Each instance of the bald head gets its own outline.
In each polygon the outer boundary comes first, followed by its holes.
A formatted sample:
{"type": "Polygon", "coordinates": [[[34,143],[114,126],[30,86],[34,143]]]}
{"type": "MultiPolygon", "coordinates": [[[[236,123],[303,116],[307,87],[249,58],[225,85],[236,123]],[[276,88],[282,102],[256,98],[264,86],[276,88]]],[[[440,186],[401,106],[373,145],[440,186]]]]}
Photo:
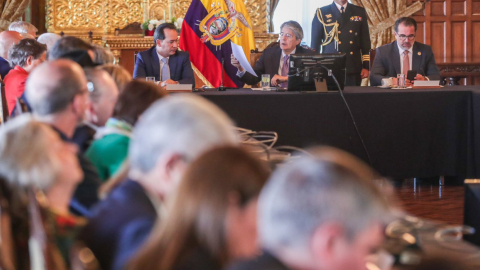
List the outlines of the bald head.
{"type": "Polygon", "coordinates": [[[8,52],[11,47],[16,44],[21,40],[23,39],[22,35],[19,33],[15,31],[4,31],[0,33],[0,57],[5,58],[3,59],[8,59],[8,52]]]}
{"type": "Polygon", "coordinates": [[[35,68],[29,76],[26,85],[26,96],[31,106],[34,113],[40,116],[46,116],[62,112],[70,105],[76,96],[86,90],[87,81],[81,66],[71,60],[63,59],[43,63],[35,68]]]}

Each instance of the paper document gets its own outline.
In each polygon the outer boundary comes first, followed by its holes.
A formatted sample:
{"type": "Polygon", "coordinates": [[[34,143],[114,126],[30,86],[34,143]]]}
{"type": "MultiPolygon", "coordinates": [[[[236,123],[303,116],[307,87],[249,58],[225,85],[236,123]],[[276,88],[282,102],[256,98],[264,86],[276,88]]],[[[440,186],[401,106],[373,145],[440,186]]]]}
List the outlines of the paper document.
{"type": "Polygon", "coordinates": [[[413,86],[418,87],[424,87],[435,86],[439,86],[440,82],[439,80],[425,81],[421,81],[415,80],[413,86]]]}
{"type": "Polygon", "coordinates": [[[242,47],[232,42],[231,41],[232,52],[234,56],[239,62],[241,66],[245,69],[245,71],[255,76],[256,77],[258,77],[253,69],[250,64],[244,52],[242,47]]]}

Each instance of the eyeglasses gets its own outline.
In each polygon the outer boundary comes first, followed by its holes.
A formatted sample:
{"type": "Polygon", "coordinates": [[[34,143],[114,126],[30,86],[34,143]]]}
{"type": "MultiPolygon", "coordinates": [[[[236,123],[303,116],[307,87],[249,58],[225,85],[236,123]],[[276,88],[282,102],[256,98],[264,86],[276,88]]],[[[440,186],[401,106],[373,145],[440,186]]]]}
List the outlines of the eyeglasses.
{"type": "Polygon", "coordinates": [[[285,36],[285,37],[289,39],[293,37],[291,34],[287,33],[284,33],[282,32],[278,35],[281,37],[285,36]]]}
{"type": "Polygon", "coordinates": [[[403,41],[407,39],[407,37],[410,41],[411,40],[415,39],[415,35],[412,35],[414,34],[408,36],[401,34],[403,35],[398,35],[399,38],[403,41]]]}

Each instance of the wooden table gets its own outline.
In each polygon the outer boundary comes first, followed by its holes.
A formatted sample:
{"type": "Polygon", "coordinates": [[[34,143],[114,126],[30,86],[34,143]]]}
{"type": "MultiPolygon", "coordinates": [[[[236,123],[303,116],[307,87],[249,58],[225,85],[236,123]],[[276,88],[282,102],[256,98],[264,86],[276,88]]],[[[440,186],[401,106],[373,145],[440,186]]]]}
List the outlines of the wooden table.
{"type": "Polygon", "coordinates": [[[446,81],[446,85],[457,85],[461,84],[468,85],[480,85],[480,58],[446,58],[442,59],[436,59],[436,62],[441,74],[442,78],[446,81]]]}

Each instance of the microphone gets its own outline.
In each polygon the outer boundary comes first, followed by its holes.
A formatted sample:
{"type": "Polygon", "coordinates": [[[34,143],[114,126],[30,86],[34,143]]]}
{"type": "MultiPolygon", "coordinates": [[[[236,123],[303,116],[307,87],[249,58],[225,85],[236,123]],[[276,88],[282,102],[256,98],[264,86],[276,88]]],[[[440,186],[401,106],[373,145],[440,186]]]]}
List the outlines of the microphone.
{"type": "Polygon", "coordinates": [[[223,75],[224,71],[223,73],[224,67],[224,57],[222,56],[221,62],[222,66],[221,81],[220,87],[218,87],[218,91],[226,91],[226,87],[223,86],[223,77],[224,73],[223,75]]]}

